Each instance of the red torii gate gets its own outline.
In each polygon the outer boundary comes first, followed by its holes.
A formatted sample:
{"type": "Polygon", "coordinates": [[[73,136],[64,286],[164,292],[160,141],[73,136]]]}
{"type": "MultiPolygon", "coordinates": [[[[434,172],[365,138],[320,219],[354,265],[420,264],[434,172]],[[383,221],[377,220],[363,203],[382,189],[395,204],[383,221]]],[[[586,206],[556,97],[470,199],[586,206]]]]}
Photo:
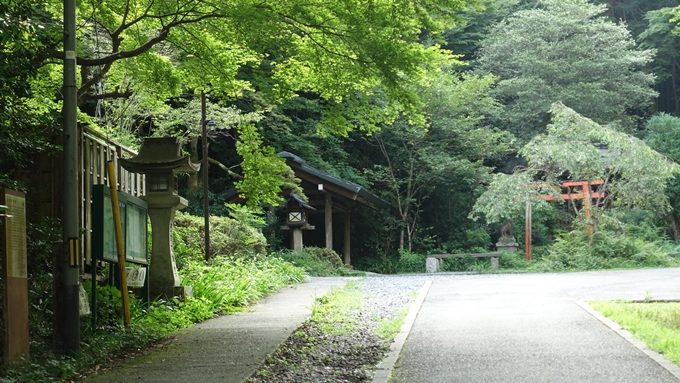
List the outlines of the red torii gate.
{"type": "MultiPolygon", "coordinates": [[[[590,181],[560,181],[560,187],[565,188],[580,188],[579,191],[563,193],[560,196],[562,200],[584,200],[583,207],[587,219],[589,220],[592,214],[592,199],[599,200],[606,197],[606,193],[601,191],[591,191],[592,186],[605,185],[605,180],[603,179],[590,181]]],[[[525,215],[525,259],[529,262],[532,258],[532,211],[531,202],[527,200],[525,215]]],[[[559,198],[553,195],[540,196],[540,198],[546,201],[553,201],[559,198]]],[[[588,228],[589,234],[592,235],[592,227],[589,223],[588,228]]]]}

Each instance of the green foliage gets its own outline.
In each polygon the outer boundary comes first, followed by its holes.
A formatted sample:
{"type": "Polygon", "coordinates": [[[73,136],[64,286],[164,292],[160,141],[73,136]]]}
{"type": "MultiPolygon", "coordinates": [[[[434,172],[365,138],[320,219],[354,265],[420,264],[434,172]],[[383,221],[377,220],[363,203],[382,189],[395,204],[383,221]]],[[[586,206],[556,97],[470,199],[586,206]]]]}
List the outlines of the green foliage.
{"type": "Polygon", "coordinates": [[[289,263],[276,258],[266,258],[261,260],[237,259],[222,257],[213,260],[207,264],[201,261],[193,261],[186,265],[180,272],[183,284],[192,286],[194,297],[208,301],[213,312],[222,313],[230,313],[238,311],[262,298],[269,293],[289,284],[301,282],[304,278],[303,270],[293,266],[289,263]]]}
{"type": "MultiPolygon", "coordinates": [[[[650,118],[646,125],[646,136],[645,141],[650,147],[667,156],[672,160],[676,162],[680,162],[680,151],[677,146],[680,145],[680,118],[663,113],[650,118]]],[[[680,217],[677,213],[680,212],[680,177],[676,174],[668,184],[665,193],[669,200],[672,209],[669,215],[671,222],[671,227],[676,229],[672,232],[676,241],[680,234],[677,230],[680,217]]]]}
{"type": "Polygon", "coordinates": [[[637,49],[634,41],[624,24],[617,24],[602,15],[606,10],[605,6],[592,4],[585,0],[546,0],[529,9],[519,11],[494,26],[479,52],[479,70],[485,73],[489,72],[500,78],[494,92],[505,106],[505,111],[500,116],[501,125],[525,139],[529,139],[542,130],[549,118],[548,111],[551,103],[561,102],[583,115],[601,123],[620,121],[623,126],[631,126],[630,113],[648,108],[656,94],[652,88],[654,76],[643,71],[652,60],[653,51],[637,49]]]}
{"type": "MultiPolygon", "coordinates": [[[[91,4],[78,4],[78,60],[84,79],[79,92],[87,98],[102,90],[94,87],[102,80],[107,88],[125,96],[140,96],[148,105],[179,94],[181,84],[191,89],[208,89],[216,94],[233,96],[255,87],[259,82],[242,77],[243,72],[263,71],[269,84],[263,91],[271,98],[286,99],[300,92],[312,92],[333,105],[357,95],[366,96],[381,89],[398,110],[412,111],[418,100],[410,88],[438,70],[441,63],[453,61],[452,55],[433,44],[426,46],[419,43],[424,29],[437,40],[442,30],[455,22],[455,13],[471,2],[466,0],[426,1],[405,5],[393,0],[376,6],[359,1],[323,3],[309,3],[296,0],[267,4],[243,0],[227,4],[185,0],[179,2],[139,0],[131,1],[116,0],[91,4]]],[[[60,3],[52,1],[49,8],[57,15],[60,10],[60,3]]]]}
{"type": "Polygon", "coordinates": [[[52,290],[54,285],[53,276],[53,259],[62,242],[62,233],[61,226],[59,221],[43,217],[38,223],[27,223],[27,242],[29,297],[29,331],[33,340],[38,344],[50,344],[53,331],[54,303],[52,290]]]}
{"type": "Polygon", "coordinates": [[[49,57],[49,52],[60,42],[61,32],[58,24],[50,15],[46,8],[46,1],[12,0],[3,4],[0,14],[0,140],[3,144],[3,152],[0,158],[0,186],[17,187],[14,183],[18,171],[29,165],[37,153],[54,151],[55,147],[50,141],[57,133],[58,125],[55,120],[55,115],[58,110],[49,108],[39,91],[40,85],[36,78],[41,74],[41,67],[49,57]]]}
{"type": "Polygon", "coordinates": [[[277,206],[281,204],[282,200],[280,193],[284,187],[295,190],[299,194],[303,194],[296,183],[292,171],[271,147],[264,146],[260,134],[254,125],[243,125],[238,128],[239,136],[236,149],[242,160],[241,166],[244,178],[236,182],[235,186],[242,198],[246,198],[248,206],[252,208],[263,206],[277,206]]]}
{"type": "MultiPolygon", "coordinates": [[[[156,116],[155,121],[156,128],[153,132],[154,136],[172,136],[180,138],[185,143],[202,135],[201,118],[201,110],[200,99],[194,96],[191,100],[182,105],[171,108],[166,105],[163,110],[159,110],[156,116]]],[[[206,99],[206,114],[213,124],[207,127],[209,138],[216,138],[221,134],[227,133],[233,128],[238,125],[247,124],[253,124],[259,121],[262,117],[260,112],[245,113],[234,106],[224,106],[206,99]]]]}
{"type": "MultiPolygon", "coordinates": [[[[457,54],[463,55],[463,58],[470,62],[476,58],[480,44],[488,35],[491,28],[497,23],[514,11],[517,6],[518,0],[480,0],[478,6],[470,6],[463,10],[460,15],[462,22],[448,29],[444,33],[444,37],[446,42],[445,47],[457,54]]],[[[473,61],[470,65],[474,65],[473,61]]]]}
{"type": "Polygon", "coordinates": [[[665,113],[661,113],[650,118],[647,122],[645,128],[646,134],[645,141],[650,147],[667,156],[675,162],[680,162],[680,130],[680,117],[670,115],[665,113]]]}
{"type": "Polygon", "coordinates": [[[490,265],[488,259],[481,259],[470,257],[457,257],[455,258],[449,258],[445,259],[441,268],[442,271],[456,271],[479,272],[484,272],[490,270],[490,265]]]}
{"type": "MultiPolygon", "coordinates": [[[[677,166],[638,139],[607,126],[602,126],[561,104],[557,103],[552,106],[553,119],[545,134],[538,135],[520,150],[520,154],[528,161],[527,170],[508,175],[496,175],[489,188],[478,200],[473,209],[474,216],[484,215],[489,222],[497,222],[518,212],[522,201],[538,201],[537,196],[539,192],[557,195],[559,190],[559,181],[566,176],[572,179],[593,180],[602,179],[607,181],[601,189],[606,192],[606,196],[601,203],[621,207],[646,209],[659,212],[668,211],[668,200],[662,197],[666,186],[677,170],[677,166]],[[604,144],[607,148],[606,154],[600,154],[595,144],[604,144]],[[532,184],[533,179],[544,181],[532,184]]],[[[604,209],[594,209],[594,220],[604,209]]]]}
{"type": "Polygon", "coordinates": [[[652,267],[673,265],[674,261],[668,256],[658,244],[645,241],[628,235],[603,229],[595,232],[590,242],[582,230],[577,230],[566,233],[558,237],[550,248],[548,255],[544,257],[538,268],[545,270],[586,270],[610,268],[652,267]]]}
{"type": "Polygon", "coordinates": [[[527,202],[537,200],[538,192],[536,189],[531,187],[531,183],[533,175],[528,172],[517,172],[511,175],[500,173],[494,175],[487,190],[480,196],[475,204],[471,213],[471,217],[476,218],[483,214],[487,223],[501,222],[508,219],[512,219],[524,211],[527,202]]]}
{"type": "Polygon", "coordinates": [[[306,247],[302,250],[298,251],[285,250],[278,252],[273,255],[293,264],[294,265],[303,269],[310,275],[317,276],[348,275],[349,271],[343,264],[341,258],[335,251],[323,248],[311,247],[306,247]]]}
{"type": "Polygon", "coordinates": [[[423,255],[414,253],[407,251],[400,251],[398,260],[396,266],[396,273],[421,273],[425,271],[425,258],[423,255]]]}
{"type": "MultiPolygon", "coordinates": [[[[255,257],[264,255],[266,247],[266,240],[260,231],[247,223],[232,218],[211,216],[210,223],[211,257],[223,256],[234,257],[255,257]]],[[[180,268],[191,260],[197,260],[204,259],[204,218],[178,212],[174,221],[173,242],[176,259],[180,268]]]]}
{"type": "Polygon", "coordinates": [[[361,257],[354,262],[355,269],[384,274],[393,274],[397,273],[397,266],[398,258],[393,256],[389,256],[384,253],[382,253],[369,257],[361,257]]]}
{"type": "Polygon", "coordinates": [[[680,35],[674,32],[674,24],[672,20],[674,16],[674,8],[669,7],[674,3],[668,0],[668,7],[652,10],[646,13],[644,20],[646,29],[639,34],[640,46],[647,49],[655,49],[656,53],[652,66],[661,95],[658,101],[660,110],[676,113],[680,112],[680,94],[677,88],[680,84],[679,74],[677,66],[680,62],[680,35]]]}
{"type": "MultiPolygon", "coordinates": [[[[499,261],[499,266],[501,269],[516,270],[520,270],[528,268],[530,265],[525,259],[525,254],[521,251],[516,251],[514,252],[505,252],[501,254],[499,261]]],[[[534,258],[539,258],[534,255],[534,258]]]]}
{"type": "MultiPolygon", "coordinates": [[[[402,118],[385,128],[373,138],[383,158],[365,172],[375,190],[383,190],[384,197],[396,207],[400,221],[399,226],[405,243],[399,247],[411,251],[417,235],[421,235],[425,204],[432,210],[438,209],[440,205],[448,205],[453,198],[450,193],[441,193],[442,190],[455,190],[455,185],[463,184],[467,187],[474,188],[488,177],[489,168],[484,164],[500,158],[513,149],[513,138],[508,133],[485,126],[485,117],[499,110],[499,106],[489,93],[495,81],[492,76],[445,74],[440,76],[422,90],[423,99],[427,101],[426,111],[430,125],[425,129],[402,118]],[[438,198],[427,203],[435,194],[438,198]]],[[[449,233],[439,231],[443,237],[449,237],[449,233]]],[[[432,222],[431,227],[437,227],[439,223],[432,222]]],[[[465,213],[460,218],[465,219],[465,213]]]]}

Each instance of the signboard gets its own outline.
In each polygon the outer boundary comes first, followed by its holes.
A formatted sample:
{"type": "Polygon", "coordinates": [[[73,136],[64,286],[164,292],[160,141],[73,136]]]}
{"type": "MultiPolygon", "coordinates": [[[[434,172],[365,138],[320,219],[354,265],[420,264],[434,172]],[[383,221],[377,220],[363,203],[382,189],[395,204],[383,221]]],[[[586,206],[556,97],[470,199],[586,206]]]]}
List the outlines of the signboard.
{"type": "MultiPolygon", "coordinates": [[[[119,192],[119,202],[126,253],[126,260],[132,263],[144,265],[148,264],[147,253],[147,203],[142,200],[127,193],[119,192]]],[[[104,185],[93,185],[92,231],[92,254],[95,259],[103,260],[113,263],[117,263],[117,256],[110,189],[104,185]]]]}
{"type": "Polygon", "coordinates": [[[0,204],[7,207],[3,210],[0,222],[0,259],[2,263],[0,276],[3,307],[2,308],[2,349],[3,360],[9,363],[19,362],[29,354],[28,301],[27,264],[26,213],[25,197],[23,193],[6,189],[0,189],[0,204]]]}
{"type": "Polygon", "coordinates": [[[25,211],[25,197],[5,192],[3,205],[7,206],[6,212],[7,218],[5,228],[5,243],[7,267],[7,276],[12,277],[27,278],[26,218],[25,211]]]}

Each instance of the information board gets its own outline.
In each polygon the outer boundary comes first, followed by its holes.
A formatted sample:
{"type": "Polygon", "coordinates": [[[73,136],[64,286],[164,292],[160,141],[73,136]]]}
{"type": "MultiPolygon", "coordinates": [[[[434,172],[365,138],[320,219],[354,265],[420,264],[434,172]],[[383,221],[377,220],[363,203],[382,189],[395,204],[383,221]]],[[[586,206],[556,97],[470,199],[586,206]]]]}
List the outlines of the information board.
{"type": "Polygon", "coordinates": [[[0,339],[3,361],[10,363],[18,362],[29,355],[28,295],[27,268],[26,208],[24,193],[7,189],[0,189],[0,205],[6,206],[0,220],[0,262],[2,262],[0,277],[1,288],[0,289],[2,305],[0,312],[0,317],[2,321],[0,339]]]}
{"type": "Polygon", "coordinates": [[[4,202],[7,207],[6,213],[7,217],[5,227],[5,242],[7,269],[7,277],[27,278],[27,250],[26,229],[25,200],[23,196],[7,193],[4,196],[4,202]]]}
{"type": "MultiPolygon", "coordinates": [[[[131,263],[148,265],[147,250],[147,206],[146,202],[127,193],[119,192],[119,202],[123,232],[123,239],[125,243],[126,255],[126,260],[131,263]]],[[[92,254],[95,259],[103,260],[114,263],[118,262],[117,255],[111,198],[109,188],[104,185],[93,185],[92,231],[92,254]]]]}

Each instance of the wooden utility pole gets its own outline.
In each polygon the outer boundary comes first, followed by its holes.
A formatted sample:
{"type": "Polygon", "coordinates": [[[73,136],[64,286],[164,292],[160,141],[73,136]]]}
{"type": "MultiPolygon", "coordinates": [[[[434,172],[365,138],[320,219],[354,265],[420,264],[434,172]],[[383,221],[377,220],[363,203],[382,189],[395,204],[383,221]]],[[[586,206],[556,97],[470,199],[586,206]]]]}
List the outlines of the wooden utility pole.
{"type": "Polygon", "coordinates": [[[525,257],[526,261],[532,261],[532,205],[531,201],[527,200],[526,202],[525,215],[525,257]]]}
{"type": "Polygon", "coordinates": [[[209,206],[208,179],[208,169],[209,165],[208,160],[208,142],[206,113],[206,96],[203,90],[201,93],[201,115],[202,137],[202,165],[203,201],[204,225],[204,238],[205,260],[209,260],[210,256],[210,230],[209,215],[210,217],[209,206]]]}

